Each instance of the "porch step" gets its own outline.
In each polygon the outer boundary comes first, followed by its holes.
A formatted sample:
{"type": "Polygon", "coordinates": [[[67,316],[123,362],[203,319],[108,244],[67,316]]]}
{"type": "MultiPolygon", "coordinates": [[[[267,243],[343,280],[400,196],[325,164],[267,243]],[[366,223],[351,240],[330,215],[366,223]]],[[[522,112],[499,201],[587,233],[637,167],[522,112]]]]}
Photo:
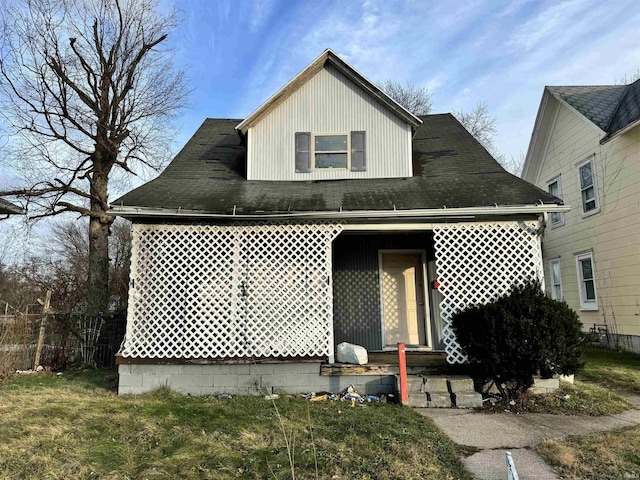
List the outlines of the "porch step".
{"type": "MultiPolygon", "coordinates": [[[[482,406],[482,394],[475,391],[473,381],[471,377],[463,376],[457,376],[447,377],[439,376],[407,375],[407,384],[409,396],[409,406],[416,408],[478,408],[482,406]]],[[[399,376],[396,376],[397,387],[399,391],[399,376]]]]}

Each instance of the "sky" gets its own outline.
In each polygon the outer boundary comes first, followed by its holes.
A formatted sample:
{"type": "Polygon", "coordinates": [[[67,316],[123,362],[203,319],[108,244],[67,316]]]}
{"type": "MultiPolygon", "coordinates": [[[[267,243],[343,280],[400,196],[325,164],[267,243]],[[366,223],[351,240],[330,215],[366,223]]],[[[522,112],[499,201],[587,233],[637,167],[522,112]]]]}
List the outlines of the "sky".
{"type": "Polygon", "coordinates": [[[178,0],[174,5],[181,10],[183,22],[170,40],[180,67],[188,69],[193,90],[192,107],[179,119],[176,146],[184,144],[206,117],[244,118],[327,48],[331,48],[366,77],[377,83],[390,79],[428,87],[433,99],[433,113],[471,110],[479,100],[486,102],[492,115],[497,117],[496,150],[510,158],[526,153],[544,85],[611,84],[640,70],[640,4],[638,0],[522,1],[441,1],[345,0],[341,1],[247,0],[178,0]]]}
{"type": "MultiPolygon", "coordinates": [[[[181,21],[166,43],[175,55],[176,68],[187,71],[192,105],[178,116],[174,150],[178,151],[207,117],[243,119],[329,47],[370,80],[380,83],[388,79],[428,87],[433,99],[433,113],[472,110],[478,101],[486,102],[491,114],[497,118],[496,150],[507,158],[517,158],[526,153],[544,85],[612,84],[640,70],[640,0],[501,1],[361,0],[160,0],[163,11],[176,6],[181,21]]],[[[0,248],[4,238],[13,238],[13,221],[0,223],[0,248]]],[[[11,175],[10,170],[0,168],[0,184],[6,184],[11,175]]],[[[123,192],[112,192],[114,198],[123,192]]],[[[134,180],[132,187],[143,181],[134,180]]]]}

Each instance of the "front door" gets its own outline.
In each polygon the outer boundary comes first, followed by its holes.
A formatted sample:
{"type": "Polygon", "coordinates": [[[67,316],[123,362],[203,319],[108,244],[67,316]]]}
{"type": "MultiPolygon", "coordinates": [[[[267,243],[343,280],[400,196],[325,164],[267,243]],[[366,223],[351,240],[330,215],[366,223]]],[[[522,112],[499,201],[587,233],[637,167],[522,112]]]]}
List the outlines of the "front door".
{"type": "Polygon", "coordinates": [[[384,332],[383,336],[385,347],[396,347],[398,342],[403,342],[407,345],[427,345],[427,340],[425,332],[425,312],[424,277],[421,253],[382,253],[381,255],[381,282],[384,332]]]}

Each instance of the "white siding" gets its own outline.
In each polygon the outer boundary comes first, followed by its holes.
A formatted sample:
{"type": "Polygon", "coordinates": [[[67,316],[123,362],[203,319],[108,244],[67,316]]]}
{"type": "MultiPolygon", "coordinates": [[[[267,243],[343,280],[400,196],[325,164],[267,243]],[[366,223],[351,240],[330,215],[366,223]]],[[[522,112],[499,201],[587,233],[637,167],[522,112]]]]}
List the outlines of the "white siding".
{"type": "MultiPolygon", "coordinates": [[[[565,225],[545,230],[543,252],[548,265],[548,259],[560,257],[564,298],[572,309],[578,311],[586,329],[595,324],[607,324],[612,333],[640,336],[640,128],[636,128],[600,146],[601,133],[565,106],[561,106],[551,135],[543,165],[535,182],[540,188],[547,189],[546,182],[557,175],[561,176],[564,202],[572,208],[565,216],[565,225]],[[579,288],[575,254],[592,250],[596,279],[598,311],[580,311],[579,288]],[[600,212],[589,216],[583,216],[577,164],[594,154],[597,189],[600,203],[600,212]]],[[[547,271],[547,285],[550,285],[549,278],[547,271]]]]}
{"type": "Polygon", "coordinates": [[[327,179],[408,177],[412,175],[411,150],[411,127],[387,110],[373,98],[361,90],[331,66],[326,66],[275,109],[248,131],[248,157],[247,176],[249,180],[298,180],[302,181],[327,179]],[[367,170],[363,172],[353,172],[346,170],[316,170],[309,173],[295,173],[295,132],[332,133],[366,130],[366,146],[367,170]]]}

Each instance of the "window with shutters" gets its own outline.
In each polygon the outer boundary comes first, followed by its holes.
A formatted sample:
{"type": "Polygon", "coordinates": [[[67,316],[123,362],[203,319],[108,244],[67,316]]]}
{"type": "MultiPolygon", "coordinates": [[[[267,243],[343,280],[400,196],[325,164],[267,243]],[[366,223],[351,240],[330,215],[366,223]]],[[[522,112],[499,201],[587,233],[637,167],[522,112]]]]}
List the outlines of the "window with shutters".
{"type": "MultiPolygon", "coordinates": [[[[553,195],[561,199],[562,199],[562,188],[560,175],[547,182],[548,192],[553,195]]],[[[559,227],[565,224],[564,214],[559,212],[552,212],[549,217],[551,228],[559,227]]]]}
{"type": "Polygon", "coordinates": [[[595,276],[595,272],[592,252],[588,252],[576,255],[577,274],[579,282],[579,286],[580,306],[581,310],[597,310],[598,306],[596,293],[595,276]]]}
{"type": "Polygon", "coordinates": [[[350,162],[349,134],[314,134],[314,152],[313,159],[314,163],[313,168],[318,169],[332,168],[333,169],[348,169],[350,162]]]}
{"type": "Polygon", "coordinates": [[[579,179],[583,216],[591,215],[599,212],[600,208],[596,182],[594,156],[591,156],[580,164],[578,165],[579,179]]]}
{"type": "Polygon", "coordinates": [[[325,133],[295,132],[295,172],[300,173],[308,173],[314,170],[327,170],[331,169],[357,171],[366,171],[366,137],[364,131],[353,131],[342,133],[325,133]]]}

